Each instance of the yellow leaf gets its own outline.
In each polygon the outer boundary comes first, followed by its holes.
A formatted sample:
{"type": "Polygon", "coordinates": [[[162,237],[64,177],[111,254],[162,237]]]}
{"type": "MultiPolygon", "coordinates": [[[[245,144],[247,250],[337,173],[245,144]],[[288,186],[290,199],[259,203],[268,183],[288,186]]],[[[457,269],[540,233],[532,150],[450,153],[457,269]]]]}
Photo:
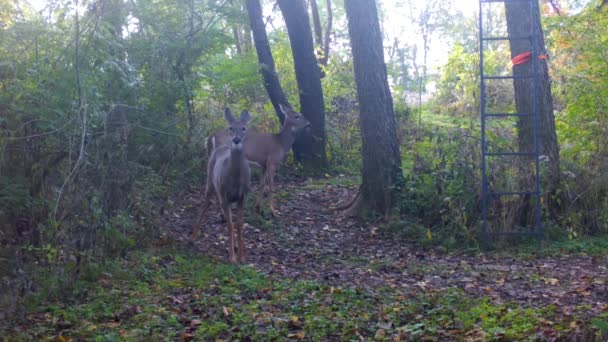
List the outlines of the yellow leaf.
{"type": "Polygon", "coordinates": [[[294,334],[288,334],[289,339],[290,338],[294,338],[298,340],[303,340],[305,337],[305,333],[304,331],[300,331],[294,334]]]}
{"type": "Polygon", "coordinates": [[[429,240],[432,240],[432,231],[429,229],[427,229],[427,231],[426,235],[429,240]]]}
{"type": "Polygon", "coordinates": [[[547,284],[551,284],[549,285],[555,286],[559,284],[559,280],[556,278],[549,278],[551,279],[546,279],[545,282],[547,284]]]}
{"type": "Polygon", "coordinates": [[[341,287],[337,287],[337,288],[332,286],[330,289],[330,293],[332,294],[336,293],[338,294],[342,293],[342,289],[341,287]]]}

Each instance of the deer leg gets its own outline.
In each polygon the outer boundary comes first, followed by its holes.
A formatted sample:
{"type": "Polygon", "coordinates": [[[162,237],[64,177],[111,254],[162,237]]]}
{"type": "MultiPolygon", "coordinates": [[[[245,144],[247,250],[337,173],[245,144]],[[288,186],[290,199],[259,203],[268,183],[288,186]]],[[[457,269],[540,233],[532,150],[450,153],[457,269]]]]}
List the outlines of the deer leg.
{"type": "Polygon", "coordinates": [[[235,250],[234,237],[234,227],[229,203],[221,203],[222,207],[222,212],[223,212],[227,222],[229,238],[229,259],[232,264],[237,262],[235,250]]]}
{"type": "Polygon", "coordinates": [[[263,199],[265,190],[267,183],[267,173],[268,169],[264,166],[262,170],[263,174],[262,177],[260,181],[260,187],[256,202],[256,210],[259,214],[261,211],[261,203],[263,199]]]}
{"type": "Polygon", "coordinates": [[[268,170],[267,174],[268,180],[267,178],[268,186],[268,199],[271,215],[275,217],[278,216],[278,212],[276,210],[274,206],[273,194],[274,190],[274,182],[275,168],[273,167],[269,167],[268,170]]]}
{"type": "Polygon", "coordinates": [[[237,220],[236,225],[238,237],[238,261],[242,264],[245,260],[245,250],[243,238],[244,214],[244,199],[237,203],[237,220]]]}

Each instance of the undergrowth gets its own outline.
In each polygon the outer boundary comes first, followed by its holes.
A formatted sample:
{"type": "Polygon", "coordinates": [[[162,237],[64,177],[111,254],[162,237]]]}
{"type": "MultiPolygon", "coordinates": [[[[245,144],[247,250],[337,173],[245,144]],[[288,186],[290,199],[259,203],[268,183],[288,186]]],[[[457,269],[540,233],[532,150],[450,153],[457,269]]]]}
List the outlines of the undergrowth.
{"type": "Polygon", "coordinates": [[[456,289],[445,292],[425,290],[403,293],[391,288],[334,287],[312,281],[274,280],[249,267],[235,267],[183,251],[170,249],[134,253],[124,259],[106,263],[90,270],[90,275],[71,285],[71,300],[61,300],[50,295],[49,290],[61,284],[61,278],[48,278],[38,293],[29,297],[25,319],[2,327],[7,340],[59,340],[82,339],[98,341],[137,340],[285,340],[349,340],[370,339],[383,340],[432,338],[454,340],[471,337],[483,340],[534,340],[555,337],[565,338],[573,333],[604,334],[608,316],[585,318],[583,309],[568,318],[558,314],[555,306],[539,307],[523,307],[513,303],[493,303],[487,298],[473,298],[456,289]]]}

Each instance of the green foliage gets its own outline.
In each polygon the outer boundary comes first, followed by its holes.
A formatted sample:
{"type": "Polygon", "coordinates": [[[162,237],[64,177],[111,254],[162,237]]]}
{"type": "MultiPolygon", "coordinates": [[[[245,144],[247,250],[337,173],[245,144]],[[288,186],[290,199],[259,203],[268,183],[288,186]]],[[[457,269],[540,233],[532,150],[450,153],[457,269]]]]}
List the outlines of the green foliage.
{"type": "MultiPolygon", "coordinates": [[[[4,336],[17,339],[37,339],[61,336],[65,338],[94,340],[121,339],[167,339],[188,338],[233,340],[238,339],[309,339],[314,340],[350,338],[389,340],[399,337],[403,339],[445,339],[450,337],[479,336],[487,340],[527,340],[536,336],[539,326],[547,327],[558,336],[565,337],[576,328],[579,320],[591,324],[583,307],[564,318],[553,306],[542,307],[492,303],[488,298],[477,299],[469,297],[459,290],[444,291],[422,290],[418,294],[405,295],[395,289],[380,287],[373,290],[351,287],[334,287],[310,281],[273,280],[248,267],[234,267],[178,250],[154,251],[136,253],[123,261],[100,265],[87,277],[70,286],[71,302],[62,301],[43,291],[30,301],[28,321],[4,331],[4,336]]],[[[594,327],[605,334],[605,325],[601,316],[593,320],[594,327]]],[[[60,279],[49,279],[44,288],[51,288],[60,279]]]]}
{"type": "Polygon", "coordinates": [[[400,202],[402,220],[391,224],[393,229],[401,230],[404,236],[424,244],[442,244],[449,249],[463,243],[476,244],[478,236],[477,225],[479,218],[476,209],[479,200],[476,195],[479,182],[478,156],[479,142],[471,137],[476,135],[476,127],[466,120],[438,116],[434,114],[425,114],[423,132],[405,131],[404,136],[410,137],[402,151],[402,159],[405,177],[405,182],[400,202]]]}
{"type": "Polygon", "coordinates": [[[559,198],[566,214],[560,220],[572,235],[605,234],[608,230],[608,217],[604,214],[608,209],[605,193],[608,189],[608,180],[605,176],[608,152],[606,148],[606,129],[608,122],[608,100],[605,95],[608,91],[608,86],[605,81],[608,76],[605,51],[608,44],[608,18],[605,7],[600,9],[591,1],[580,13],[547,18],[546,25],[550,29],[547,40],[552,57],[551,71],[554,82],[554,96],[556,103],[556,124],[564,173],[563,188],[559,198]]]}
{"type": "Polygon", "coordinates": [[[587,162],[596,155],[606,156],[605,143],[605,126],[608,119],[608,101],[605,95],[608,90],[608,86],[605,81],[608,76],[608,67],[605,62],[605,52],[608,41],[608,21],[605,9],[599,11],[593,4],[589,4],[587,8],[582,13],[575,15],[554,17],[547,20],[547,26],[552,29],[547,38],[550,48],[555,56],[552,71],[556,87],[555,95],[559,105],[560,111],[556,118],[556,123],[562,145],[561,153],[564,158],[582,163],[587,162]],[[560,28],[564,26],[568,27],[567,32],[560,28]]]}

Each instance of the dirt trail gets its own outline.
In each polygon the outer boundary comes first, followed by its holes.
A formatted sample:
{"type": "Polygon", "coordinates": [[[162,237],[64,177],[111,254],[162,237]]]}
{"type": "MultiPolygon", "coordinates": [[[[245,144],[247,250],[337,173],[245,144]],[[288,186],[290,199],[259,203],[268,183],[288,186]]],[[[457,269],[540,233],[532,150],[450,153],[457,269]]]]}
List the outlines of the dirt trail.
{"type": "MultiPolygon", "coordinates": [[[[329,206],[353,194],[353,189],[336,185],[308,183],[304,181],[291,181],[278,185],[277,207],[281,214],[273,227],[260,227],[250,222],[245,229],[248,264],[271,277],[295,279],[312,279],[338,286],[356,286],[372,291],[380,286],[389,286],[410,295],[425,291],[439,291],[457,287],[474,296],[486,296],[497,302],[518,302],[525,305],[538,306],[553,304],[566,315],[578,305],[588,305],[590,315],[608,310],[608,258],[564,255],[556,258],[539,258],[526,260],[479,256],[443,255],[423,251],[389,233],[382,233],[378,227],[352,219],[341,218],[328,211],[329,206]]],[[[220,221],[219,211],[215,203],[204,216],[202,232],[193,244],[200,253],[222,260],[227,260],[227,229],[220,221]]],[[[173,213],[169,214],[164,226],[175,239],[189,243],[191,228],[198,217],[201,201],[200,192],[195,191],[180,197],[173,213]]]]}

